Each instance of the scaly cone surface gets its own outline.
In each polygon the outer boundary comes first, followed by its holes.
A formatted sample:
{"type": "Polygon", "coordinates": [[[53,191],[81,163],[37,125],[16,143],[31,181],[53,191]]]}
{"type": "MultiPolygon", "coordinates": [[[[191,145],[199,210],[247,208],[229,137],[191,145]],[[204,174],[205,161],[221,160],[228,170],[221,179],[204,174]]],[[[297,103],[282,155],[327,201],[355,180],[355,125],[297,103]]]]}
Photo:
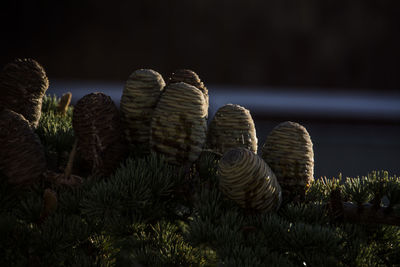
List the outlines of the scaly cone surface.
{"type": "Polygon", "coordinates": [[[27,58],[29,59],[17,59],[5,66],[0,74],[0,88],[1,92],[0,103],[0,107],[9,109],[21,114],[29,121],[32,126],[36,128],[38,124],[41,115],[42,99],[49,86],[49,82],[44,69],[37,61],[27,58]]]}
{"type": "Polygon", "coordinates": [[[150,129],[152,116],[157,103],[165,87],[165,83],[161,75],[156,71],[149,69],[140,69],[133,72],[128,79],[124,88],[121,100],[120,107],[122,119],[125,128],[124,130],[126,138],[130,144],[142,146],[144,150],[149,151],[150,129]]]}
{"type": "Polygon", "coordinates": [[[151,150],[165,155],[168,161],[173,164],[189,164],[197,160],[203,148],[205,142],[207,127],[206,117],[207,115],[207,105],[201,91],[195,87],[182,82],[168,85],[165,90],[158,103],[153,116],[151,126],[151,150]]]}
{"type": "Polygon", "coordinates": [[[244,148],[235,148],[227,151],[223,156],[219,162],[218,168],[219,186],[220,190],[229,198],[237,203],[243,208],[259,210],[260,211],[273,211],[279,208],[281,201],[281,189],[279,184],[275,175],[266,163],[258,156],[253,152],[244,148]]]}
{"type": "Polygon", "coordinates": [[[228,150],[232,148],[242,147],[250,150],[255,153],[257,153],[257,139],[255,125],[250,113],[250,111],[239,105],[228,104],[218,109],[209,126],[207,137],[207,148],[219,153],[223,154],[228,150]]]}
{"type": "Polygon", "coordinates": [[[0,171],[7,177],[10,184],[23,185],[31,184],[39,180],[41,175],[46,171],[47,167],[44,149],[38,137],[34,132],[28,121],[20,114],[8,109],[2,109],[0,113],[0,171]]]}
{"type": "Polygon", "coordinates": [[[268,164],[275,173],[284,192],[290,195],[290,199],[303,198],[306,190],[314,179],[314,160],[313,145],[309,134],[304,126],[294,122],[287,121],[280,124],[274,128],[268,136],[262,148],[262,157],[268,164]]]}
{"type": "Polygon", "coordinates": [[[119,111],[110,97],[102,93],[96,92],[87,95],[81,98],[74,107],[73,118],[72,122],[75,134],[78,139],[78,152],[84,160],[88,162],[92,170],[92,174],[97,174],[106,176],[112,173],[120,163],[125,154],[126,150],[123,140],[119,111]]]}
{"type": "Polygon", "coordinates": [[[204,84],[199,77],[194,71],[187,69],[178,69],[171,74],[168,80],[168,84],[182,82],[184,82],[190,85],[194,86],[200,90],[201,90],[204,96],[206,101],[207,107],[209,106],[209,98],[208,91],[204,84]]]}

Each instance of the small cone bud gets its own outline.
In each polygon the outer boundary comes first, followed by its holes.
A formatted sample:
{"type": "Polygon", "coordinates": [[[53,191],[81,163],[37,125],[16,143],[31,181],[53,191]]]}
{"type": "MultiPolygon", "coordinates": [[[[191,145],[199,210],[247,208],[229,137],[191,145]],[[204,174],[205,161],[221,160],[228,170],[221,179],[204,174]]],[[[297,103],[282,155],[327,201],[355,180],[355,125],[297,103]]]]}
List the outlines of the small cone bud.
{"type": "Polygon", "coordinates": [[[67,112],[71,101],[72,95],[69,91],[68,93],[63,94],[63,95],[60,100],[58,104],[57,109],[58,113],[65,115],[67,112]]]}

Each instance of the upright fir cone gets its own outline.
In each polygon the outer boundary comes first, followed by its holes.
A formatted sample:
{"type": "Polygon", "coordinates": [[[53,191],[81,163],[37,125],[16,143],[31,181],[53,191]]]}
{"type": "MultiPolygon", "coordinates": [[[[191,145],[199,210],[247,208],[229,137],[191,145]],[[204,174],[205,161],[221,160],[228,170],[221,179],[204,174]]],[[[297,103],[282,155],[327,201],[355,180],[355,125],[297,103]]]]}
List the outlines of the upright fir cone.
{"type": "Polygon", "coordinates": [[[126,149],[123,139],[119,111],[110,97],[102,93],[97,92],[86,95],[77,102],[74,109],[72,122],[75,134],[78,140],[78,153],[80,153],[83,159],[89,163],[92,170],[92,174],[106,176],[112,173],[118,166],[125,155],[126,149]]]}
{"type": "Polygon", "coordinates": [[[305,127],[297,123],[288,121],[280,124],[274,128],[268,136],[262,148],[262,157],[269,165],[276,175],[285,195],[287,195],[288,199],[301,200],[304,198],[305,192],[313,179],[314,165],[314,160],[313,145],[310,136],[305,127]]]}
{"type": "Polygon", "coordinates": [[[223,154],[228,150],[232,148],[241,147],[246,148],[257,154],[257,139],[255,125],[250,113],[250,111],[239,105],[228,104],[220,108],[219,108],[211,122],[209,128],[207,135],[207,148],[219,153],[223,154]]]}
{"type": "Polygon", "coordinates": [[[221,192],[236,203],[243,208],[261,211],[273,211],[279,208],[281,201],[281,189],[279,184],[275,175],[266,163],[258,156],[253,152],[245,148],[235,148],[227,151],[223,156],[219,162],[218,168],[219,186],[221,192]]]}
{"type": "Polygon", "coordinates": [[[29,123],[22,115],[8,109],[1,109],[0,114],[0,171],[7,177],[9,184],[22,185],[31,184],[39,180],[41,176],[46,170],[46,160],[44,150],[39,138],[34,132],[29,123]]]}
{"type": "Polygon", "coordinates": [[[207,126],[206,118],[207,112],[207,106],[203,95],[201,91],[195,87],[183,82],[178,83],[173,83],[167,86],[157,105],[152,119],[151,128],[151,138],[150,142],[152,151],[158,152],[165,155],[167,160],[171,163],[180,165],[193,163],[198,158],[203,148],[205,142],[207,126]]]}
{"type": "Polygon", "coordinates": [[[150,149],[149,145],[151,121],[155,107],[165,86],[165,83],[161,75],[156,71],[149,69],[139,69],[131,74],[126,83],[121,99],[120,108],[122,117],[122,121],[124,125],[125,136],[129,143],[135,145],[143,146],[144,152],[148,152],[150,149]]]}
{"type": "Polygon", "coordinates": [[[49,82],[44,69],[38,62],[32,59],[17,59],[5,66],[0,74],[0,89],[1,87],[0,107],[9,109],[21,114],[29,121],[32,126],[36,128],[38,124],[41,115],[42,99],[49,86],[49,82]]]}
{"type": "Polygon", "coordinates": [[[200,90],[201,90],[204,96],[206,101],[207,109],[208,111],[209,102],[209,98],[208,91],[204,84],[200,79],[198,75],[193,71],[188,69],[178,69],[171,74],[168,80],[168,84],[182,82],[184,82],[190,85],[194,86],[200,90]]]}

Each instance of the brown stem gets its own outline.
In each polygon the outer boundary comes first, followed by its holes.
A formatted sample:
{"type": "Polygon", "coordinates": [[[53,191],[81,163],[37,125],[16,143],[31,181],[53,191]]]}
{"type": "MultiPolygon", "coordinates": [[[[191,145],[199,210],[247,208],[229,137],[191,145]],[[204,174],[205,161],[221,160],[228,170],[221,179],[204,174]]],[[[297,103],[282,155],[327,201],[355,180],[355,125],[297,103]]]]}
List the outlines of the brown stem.
{"type": "Polygon", "coordinates": [[[376,209],[373,204],[367,203],[362,205],[361,213],[359,208],[356,204],[349,202],[343,202],[343,219],[346,221],[356,223],[367,223],[382,224],[400,226],[400,217],[393,214],[388,207],[383,207],[376,209]]]}
{"type": "Polygon", "coordinates": [[[69,155],[69,157],[67,165],[64,171],[64,175],[65,179],[69,179],[71,175],[74,159],[76,154],[77,146],[77,138],[74,142],[73,147],[69,155]]]}
{"type": "Polygon", "coordinates": [[[343,202],[342,199],[340,190],[341,189],[337,188],[332,190],[330,197],[329,207],[330,215],[333,219],[346,222],[357,223],[365,223],[380,224],[400,226],[400,216],[396,216],[392,211],[391,207],[376,207],[376,205],[369,203],[367,203],[360,205],[350,202],[343,202]]]}
{"type": "Polygon", "coordinates": [[[76,154],[77,146],[77,140],[75,140],[73,146],[73,147],[69,155],[69,157],[67,165],[64,171],[64,173],[58,173],[48,170],[45,172],[43,174],[44,179],[53,183],[57,185],[62,185],[73,186],[81,184],[84,181],[81,177],[74,175],[71,174],[73,166],[74,159],[76,154]]]}
{"type": "Polygon", "coordinates": [[[38,224],[42,224],[49,215],[54,212],[57,208],[57,196],[56,192],[48,188],[46,188],[44,192],[43,199],[43,205],[39,220],[38,219],[38,224]]]}

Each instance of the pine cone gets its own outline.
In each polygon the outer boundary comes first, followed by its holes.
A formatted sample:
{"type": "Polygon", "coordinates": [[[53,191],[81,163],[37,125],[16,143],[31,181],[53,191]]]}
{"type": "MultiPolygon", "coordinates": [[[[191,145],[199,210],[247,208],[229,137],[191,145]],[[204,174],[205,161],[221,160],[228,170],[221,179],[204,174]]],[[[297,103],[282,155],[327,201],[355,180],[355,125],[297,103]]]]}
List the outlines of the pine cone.
{"type": "Polygon", "coordinates": [[[161,75],[156,71],[148,69],[139,69],[132,73],[128,79],[125,86],[121,99],[120,107],[121,111],[122,119],[125,129],[125,136],[130,144],[143,145],[145,150],[149,150],[151,119],[156,105],[165,86],[165,83],[161,75]]]}
{"type": "Polygon", "coordinates": [[[84,160],[87,161],[92,169],[92,174],[107,176],[113,172],[125,155],[126,150],[123,142],[119,111],[110,97],[102,93],[97,92],[86,95],[78,101],[74,109],[72,122],[75,134],[78,139],[78,150],[84,160]]]}
{"type": "Polygon", "coordinates": [[[165,90],[158,103],[154,112],[151,125],[151,138],[150,142],[152,150],[159,153],[164,154],[169,162],[175,164],[189,164],[195,161],[199,156],[205,142],[207,124],[206,120],[207,108],[203,94],[195,87],[182,82],[168,85],[165,90]]]}
{"type": "Polygon", "coordinates": [[[0,113],[0,171],[7,177],[10,184],[22,185],[31,184],[39,180],[40,176],[46,171],[46,162],[44,149],[38,137],[32,129],[28,121],[20,114],[8,109],[2,109],[0,113]]]}
{"type": "Polygon", "coordinates": [[[248,149],[257,154],[257,139],[255,126],[249,110],[246,109],[238,105],[228,104],[219,108],[210,124],[207,136],[207,148],[214,150],[214,151],[222,154],[232,148],[243,147],[248,149]]]}
{"type": "Polygon", "coordinates": [[[281,189],[279,184],[275,175],[266,163],[258,156],[253,152],[245,148],[235,148],[227,151],[223,156],[219,162],[218,168],[219,186],[220,190],[230,199],[235,201],[241,208],[252,209],[262,211],[270,211],[279,209],[281,201],[281,189]]]}
{"type": "Polygon", "coordinates": [[[283,190],[289,194],[291,198],[296,197],[294,194],[300,194],[298,197],[303,198],[305,191],[309,186],[313,179],[314,163],[313,145],[306,128],[299,124],[294,122],[284,122],[275,127],[268,136],[265,143],[262,148],[262,157],[274,171],[283,190]]]}
{"type": "Polygon", "coordinates": [[[41,115],[42,99],[49,85],[49,82],[44,69],[39,63],[32,59],[16,59],[16,60],[6,65],[0,75],[0,87],[2,90],[2,94],[0,98],[0,107],[6,108],[14,111],[24,116],[29,121],[32,126],[36,128],[38,124],[41,115]]]}
{"type": "Polygon", "coordinates": [[[209,102],[209,98],[208,91],[204,84],[200,79],[198,75],[193,71],[188,69],[181,69],[174,71],[170,76],[168,80],[168,85],[172,83],[184,82],[197,88],[202,91],[206,101],[207,108],[208,110],[209,102]]]}

